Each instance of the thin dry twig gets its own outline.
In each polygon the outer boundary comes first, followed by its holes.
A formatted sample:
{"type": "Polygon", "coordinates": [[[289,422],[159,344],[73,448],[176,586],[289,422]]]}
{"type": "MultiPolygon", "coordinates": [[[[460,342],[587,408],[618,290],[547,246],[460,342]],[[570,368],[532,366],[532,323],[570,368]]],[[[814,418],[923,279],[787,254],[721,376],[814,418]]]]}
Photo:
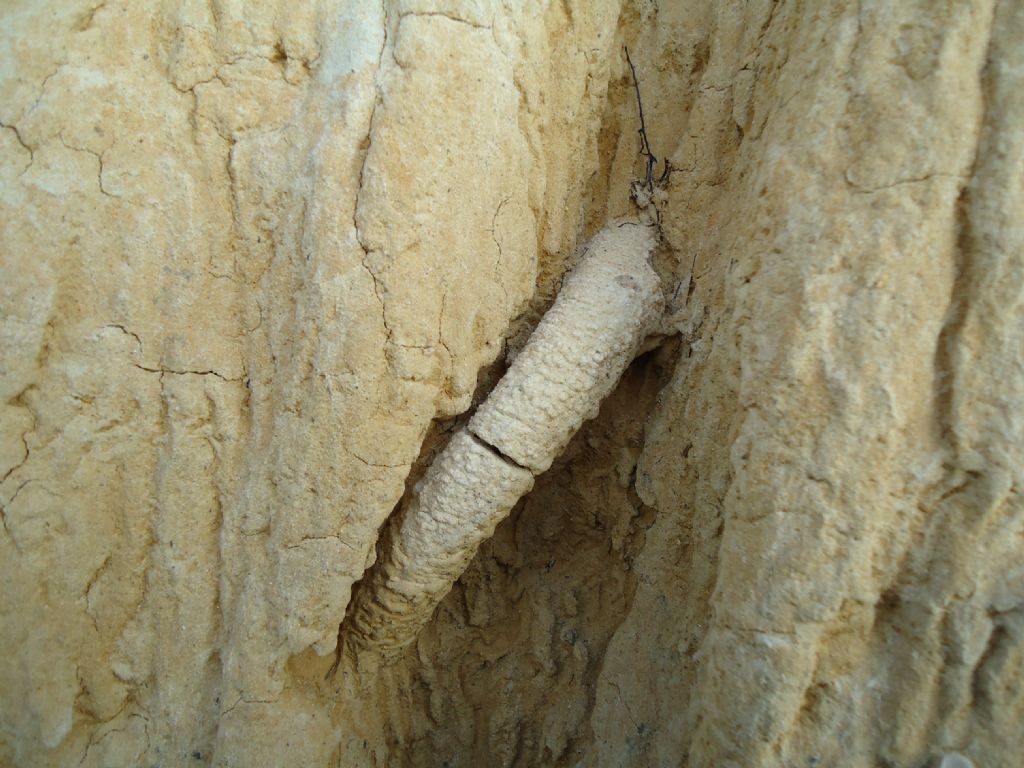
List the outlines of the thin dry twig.
{"type": "MultiPolygon", "coordinates": [[[[642,142],[641,153],[645,158],[646,164],[645,183],[650,193],[654,191],[654,170],[657,163],[657,159],[651,150],[646,131],[646,125],[641,95],[635,69],[629,53],[628,47],[624,46],[625,55],[632,74],[638,107],[640,124],[639,133],[642,142]]],[[[668,172],[668,165],[666,160],[666,175],[668,172]]]]}

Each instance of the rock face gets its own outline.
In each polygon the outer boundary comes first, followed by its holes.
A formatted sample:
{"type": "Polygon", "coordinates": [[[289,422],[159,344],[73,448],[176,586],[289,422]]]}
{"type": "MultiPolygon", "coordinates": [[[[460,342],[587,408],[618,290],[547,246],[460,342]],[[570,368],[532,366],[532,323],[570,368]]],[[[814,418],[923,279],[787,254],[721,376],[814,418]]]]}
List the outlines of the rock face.
{"type": "Polygon", "coordinates": [[[0,403],[0,642],[0,765],[931,766],[958,753],[978,766],[1016,766],[1024,749],[1024,224],[1024,5],[1006,0],[942,4],[889,0],[499,3],[425,0],[146,4],[18,1],[5,4],[0,25],[0,403]],[[522,346],[587,239],[613,217],[631,213],[630,182],[643,174],[636,102],[623,44],[636,64],[650,145],[674,168],[656,199],[663,239],[656,266],[669,295],[660,344],[634,363],[613,393],[480,552],[408,652],[394,664],[348,658],[326,679],[352,589],[374,560],[381,525],[522,346]]]}

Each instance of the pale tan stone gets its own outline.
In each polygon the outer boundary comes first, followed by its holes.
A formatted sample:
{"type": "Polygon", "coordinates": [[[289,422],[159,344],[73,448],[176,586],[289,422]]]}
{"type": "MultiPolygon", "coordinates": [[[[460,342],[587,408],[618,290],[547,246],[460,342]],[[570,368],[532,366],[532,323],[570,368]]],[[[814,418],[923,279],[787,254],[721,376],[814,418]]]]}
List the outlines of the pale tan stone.
{"type": "Polygon", "coordinates": [[[56,2],[16,1],[0,10],[0,576],[0,765],[112,765],[929,765],[960,758],[980,767],[1016,766],[1024,749],[1024,579],[1021,574],[1024,368],[1021,338],[1024,14],[1017,2],[582,2],[56,2]],[[654,262],[669,291],[662,346],[643,356],[470,565],[406,656],[382,669],[345,667],[324,681],[352,588],[373,561],[380,527],[468,409],[487,394],[548,306],[583,242],[612,218],[632,213],[630,186],[641,172],[636,104],[622,45],[637,65],[651,147],[676,168],[657,200],[664,243],[654,262]]]}
{"type": "Polygon", "coordinates": [[[649,333],[658,326],[663,306],[662,286],[649,261],[658,237],[654,227],[629,219],[611,222],[585,244],[582,259],[566,278],[556,299],[508,370],[474,414],[465,429],[455,434],[431,465],[399,515],[390,535],[381,537],[384,555],[375,569],[364,577],[341,629],[356,653],[366,649],[391,654],[412,642],[479,549],[533,485],[535,475],[545,472],[585,421],[596,416],[601,402],[612,392],[649,333]]]}

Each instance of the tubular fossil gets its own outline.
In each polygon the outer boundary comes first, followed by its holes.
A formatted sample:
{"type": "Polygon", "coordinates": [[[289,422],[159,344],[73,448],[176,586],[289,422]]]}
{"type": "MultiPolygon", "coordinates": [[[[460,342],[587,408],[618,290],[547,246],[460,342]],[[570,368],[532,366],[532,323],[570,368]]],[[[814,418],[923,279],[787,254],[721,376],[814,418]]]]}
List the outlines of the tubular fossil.
{"type": "Polygon", "coordinates": [[[659,280],[647,260],[656,243],[654,228],[629,220],[610,223],[591,240],[580,263],[567,278],[561,292],[507,372],[462,431],[458,432],[429,468],[392,535],[387,551],[356,594],[343,631],[347,640],[357,646],[386,650],[399,648],[412,641],[483,542],[533,484],[534,476],[547,470],[584,421],[596,415],[601,401],[610,393],[661,315],[662,299],[659,280]]]}

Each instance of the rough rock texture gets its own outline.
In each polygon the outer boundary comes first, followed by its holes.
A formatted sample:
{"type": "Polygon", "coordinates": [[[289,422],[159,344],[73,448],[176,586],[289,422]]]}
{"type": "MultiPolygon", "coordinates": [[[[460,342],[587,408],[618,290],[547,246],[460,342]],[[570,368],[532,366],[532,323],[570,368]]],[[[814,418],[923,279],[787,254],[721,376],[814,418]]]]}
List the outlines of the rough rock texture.
{"type": "Polygon", "coordinates": [[[272,765],[927,766],[956,751],[983,767],[1016,766],[1024,749],[1024,319],[1024,5],[1008,0],[937,3],[926,0],[618,0],[517,3],[481,0],[147,3],[12,0],[0,10],[0,511],[0,643],[0,765],[272,765]],[[636,105],[622,44],[636,63],[651,146],[675,167],[658,202],[664,245],[657,265],[670,294],[662,345],[642,358],[477,557],[405,657],[383,668],[359,659],[325,680],[351,590],[374,558],[379,527],[529,334],[583,242],[610,218],[630,212],[629,185],[641,172],[636,105]]]}
{"type": "Polygon", "coordinates": [[[656,246],[655,227],[628,220],[610,222],[584,246],[584,257],[566,278],[556,300],[507,371],[471,418],[467,429],[503,455],[537,475],[549,469],[585,420],[596,417],[600,404],[613,389],[649,334],[659,327],[664,302],[660,280],[648,262],[656,246]]]}
{"type": "Polygon", "coordinates": [[[650,333],[659,326],[664,302],[662,286],[649,261],[657,244],[656,226],[629,219],[610,222],[584,246],[584,257],[566,278],[556,299],[504,375],[470,419],[467,427],[455,434],[431,464],[422,482],[416,485],[407,504],[395,516],[391,532],[380,537],[383,556],[362,579],[360,591],[352,597],[338,641],[352,646],[354,654],[371,647],[389,655],[413,641],[486,539],[533,486],[535,476],[549,469],[585,420],[596,417],[601,402],[612,392],[650,333]]]}
{"type": "Polygon", "coordinates": [[[532,487],[535,479],[530,471],[507,460],[466,430],[460,430],[431,465],[422,483],[418,484],[380,560],[362,580],[360,592],[354,596],[342,629],[344,638],[363,648],[397,649],[411,643],[475,554],[480,543],[491,536],[496,525],[532,487]]]}

